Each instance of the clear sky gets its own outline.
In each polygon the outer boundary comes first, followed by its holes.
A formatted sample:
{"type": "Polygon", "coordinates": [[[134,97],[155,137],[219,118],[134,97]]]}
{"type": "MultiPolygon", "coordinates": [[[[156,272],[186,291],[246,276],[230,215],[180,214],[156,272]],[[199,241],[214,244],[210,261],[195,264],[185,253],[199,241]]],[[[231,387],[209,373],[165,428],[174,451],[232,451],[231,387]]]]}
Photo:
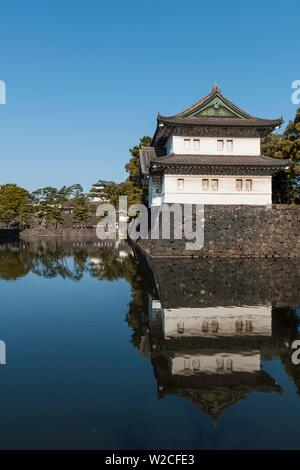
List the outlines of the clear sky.
{"type": "Polygon", "coordinates": [[[293,119],[296,109],[291,100],[291,83],[300,78],[299,28],[300,24],[299,1],[253,1],[147,0],[106,1],[95,0],[0,0],[0,79],[7,83],[7,105],[0,105],[0,184],[12,181],[31,190],[48,185],[57,186],[81,182],[86,191],[97,178],[120,181],[126,177],[124,166],[129,156],[128,148],[136,144],[141,136],[154,133],[157,112],[172,114],[178,112],[209,92],[216,78],[223,93],[247,111],[259,117],[293,119]]]}

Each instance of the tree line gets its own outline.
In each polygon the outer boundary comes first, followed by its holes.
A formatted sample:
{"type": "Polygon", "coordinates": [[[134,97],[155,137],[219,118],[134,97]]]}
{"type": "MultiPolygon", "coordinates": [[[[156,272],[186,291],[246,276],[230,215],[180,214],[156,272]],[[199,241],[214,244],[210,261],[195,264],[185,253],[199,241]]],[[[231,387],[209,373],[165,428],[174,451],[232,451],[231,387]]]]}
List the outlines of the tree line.
{"type": "MultiPolygon", "coordinates": [[[[84,194],[81,184],[74,184],[70,186],[63,186],[62,188],[48,187],[38,189],[32,192],[20,187],[13,183],[0,185],[0,226],[5,227],[23,226],[24,227],[39,227],[55,229],[63,225],[72,226],[81,225],[89,225],[93,226],[97,221],[96,210],[99,203],[94,203],[88,194],[84,194]]],[[[141,187],[139,183],[139,150],[142,146],[149,145],[152,139],[147,136],[140,139],[139,144],[130,149],[131,158],[125,167],[128,176],[125,181],[118,183],[110,183],[102,190],[101,195],[104,201],[109,201],[117,207],[119,196],[127,196],[129,205],[145,202],[146,198],[145,188],[141,187]]]]}
{"type": "Polygon", "coordinates": [[[52,187],[47,187],[31,192],[14,184],[5,184],[0,187],[0,222],[3,227],[26,226],[39,226],[47,228],[52,227],[57,227],[64,222],[67,213],[72,213],[72,223],[82,223],[87,222],[91,219],[93,212],[91,205],[80,184],[75,184],[71,186],[64,186],[59,189],[52,187]]]}
{"type": "Polygon", "coordinates": [[[273,194],[274,202],[284,203],[288,204],[293,203],[300,203],[300,109],[298,107],[294,121],[290,121],[282,134],[271,134],[262,140],[262,154],[268,156],[281,159],[291,159],[291,164],[289,169],[278,172],[273,179],[273,194]]]}

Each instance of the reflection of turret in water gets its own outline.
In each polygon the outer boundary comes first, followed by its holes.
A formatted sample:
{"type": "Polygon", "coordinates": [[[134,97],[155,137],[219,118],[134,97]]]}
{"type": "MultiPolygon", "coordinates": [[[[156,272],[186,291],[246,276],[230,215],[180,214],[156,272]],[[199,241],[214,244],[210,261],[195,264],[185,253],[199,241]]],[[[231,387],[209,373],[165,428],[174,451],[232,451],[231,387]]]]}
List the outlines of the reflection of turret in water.
{"type": "Polygon", "coordinates": [[[198,409],[211,415],[215,424],[218,422],[220,413],[229,406],[247,397],[253,391],[269,393],[282,391],[281,387],[262,367],[262,360],[278,356],[282,358],[290,354],[291,343],[297,332],[298,320],[294,309],[288,306],[300,301],[299,285],[300,275],[300,268],[294,263],[265,260],[236,260],[205,259],[193,261],[173,260],[148,261],[155,286],[151,291],[155,294],[148,296],[148,325],[140,339],[140,354],[150,357],[157,383],[158,397],[162,398],[170,394],[182,397],[193,403],[198,409]]]}
{"type": "Polygon", "coordinates": [[[177,395],[190,401],[200,410],[209,414],[215,419],[218,418],[220,413],[229,406],[243,399],[247,398],[248,394],[254,391],[269,393],[270,392],[281,392],[281,388],[270,375],[260,369],[260,358],[259,353],[255,352],[252,353],[248,351],[247,354],[241,353],[238,355],[223,352],[205,356],[202,352],[197,356],[190,352],[190,356],[184,356],[183,361],[187,360],[189,363],[188,367],[193,367],[185,371],[175,371],[170,368],[170,357],[163,354],[152,355],[152,362],[157,383],[158,394],[158,398],[162,398],[168,395],[177,395]],[[227,357],[229,360],[230,370],[224,370],[224,363],[227,357]],[[233,370],[232,363],[234,360],[241,370],[233,370]],[[218,370],[218,360],[221,365],[221,370],[218,370]],[[207,362],[211,362],[211,367],[207,368],[207,362]],[[198,370],[202,364],[204,371],[198,370]],[[212,366],[215,361],[215,371],[212,366]],[[193,370],[196,365],[197,370],[193,370]]]}
{"type": "MultiPolygon", "coordinates": [[[[209,413],[216,423],[221,411],[240,400],[246,398],[251,391],[270,392],[280,392],[281,388],[274,379],[261,369],[261,361],[263,352],[270,354],[278,344],[278,339],[272,338],[272,306],[180,308],[163,309],[158,299],[150,302],[149,317],[149,339],[151,354],[151,359],[157,381],[159,399],[171,393],[183,397],[192,402],[202,411],[209,413]]],[[[280,347],[285,347],[283,341],[280,347]]]]}

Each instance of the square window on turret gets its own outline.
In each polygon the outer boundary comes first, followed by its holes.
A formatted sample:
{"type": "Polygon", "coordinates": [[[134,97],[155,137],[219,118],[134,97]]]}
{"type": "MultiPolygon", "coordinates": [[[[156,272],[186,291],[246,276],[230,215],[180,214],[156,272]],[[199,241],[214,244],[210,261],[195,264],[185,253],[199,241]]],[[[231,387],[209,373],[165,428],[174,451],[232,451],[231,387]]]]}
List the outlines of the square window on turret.
{"type": "Polygon", "coordinates": [[[223,151],[224,149],[224,140],[222,139],[218,139],[217,142],[217,150],[219,151],[223,151]]]}
{"type": "Polygon", "coordinates": [[[245,183],[245,187],[246,191],[252,191],[252,180],[250,179],[246,179],[245,183]]]}
{"type": "Polygon", "coordinates": [[[183,190],[184,188],[184,179],[177,179],[177,189],[179,190],[183,190]]]}
{"type": "Polygon", "coordinates": [[[191,146],[191,139],[184,139],[184,149],[185,151],[190,150],[191,146]]]}
{"type": "Polygon", "coordinates": [[[200,139],[193,139],[193,150],[195,151],[200,150],[200,139]]]}
{"type": "Polygon", "coordinates": [[[237,179],[236,182],[236,191],[242,191],[242,179],[237,179]]]}
{"type": "Polygon", "coordinates": [[[232,152],[233,150],[233,140],[227,140],[227,151],[232,152]]]}
{"type": "Polygon", "coordinates": [[[202,179],[202,190],[204,191],[208,191],[209,187],[209,180],[207,179],[202,179]]]}
{"type": "Polygon", "coordinates": [[[212,190],[214,191],[218,191],[218,179],[212,179],[212,190]]]}

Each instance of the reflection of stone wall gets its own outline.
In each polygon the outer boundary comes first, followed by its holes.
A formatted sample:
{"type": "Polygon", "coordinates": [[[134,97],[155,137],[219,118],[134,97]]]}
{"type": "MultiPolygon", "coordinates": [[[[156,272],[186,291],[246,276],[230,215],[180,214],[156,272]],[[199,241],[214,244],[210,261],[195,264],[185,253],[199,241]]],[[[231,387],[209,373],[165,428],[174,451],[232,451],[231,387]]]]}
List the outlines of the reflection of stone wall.
{"type": "Polygon", "coordinates": [[[19,230],[17,229],[0,229],[0,243],[3,242],[7,242],[14,241],[18,240],[19,236],[19,230]]]}
{"type": "Polygon", "coordinates": [[[215,256],[225,257],[300,257],[300,206],[274,205],[270,207],[258,206],[205,206],[205,229],[204,234],[205,240],[204,247],[198,251],[185,251],[186,240],[158,240],[140,241],[141,246],[153,257],[215,256]]]}
{"type": "Polygon", "coordinates": [[[271,305],[275,306],[300,304],[300,264],[298,259],[286,259],[280,258],[276,259],[232,258],[205,258],[194,260],[155,260],[148,258],[149,266],[154,277],[159,298],[164,308],[195,307],[258,305],[271,305]]]}
{"type": "Polygon", "coordinates": [[[76,250],[83,250],[86,256],[93,256],[97,257],[99,253],[103,253],[107,252],[112,254],[112,257],[117,254],[123,256],[123,252],[129,253],[130,251],[129,245],[124,240],[99,240],[98,238],[70,237],[49,236],[40,238],[36,237],[22,239],[18,246],[19,248],[24,250],[26,249],[31,253],[37,253],[44,249],[49,252],[54,251],[61,251],[63,255],[67,255],[72,256],[76,250]]]}

